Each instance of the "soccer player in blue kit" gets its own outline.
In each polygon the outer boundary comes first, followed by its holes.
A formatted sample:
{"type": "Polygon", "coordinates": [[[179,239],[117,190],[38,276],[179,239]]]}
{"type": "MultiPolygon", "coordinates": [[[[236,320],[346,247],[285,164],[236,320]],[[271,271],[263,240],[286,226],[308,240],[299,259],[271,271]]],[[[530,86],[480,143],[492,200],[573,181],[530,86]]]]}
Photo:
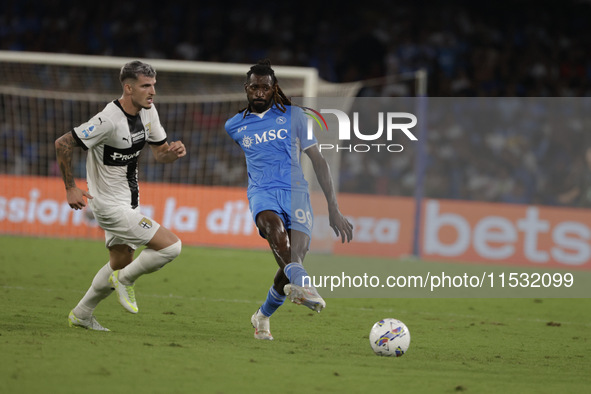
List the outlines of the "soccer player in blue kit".
{"type": "Polygon", "coordinates": [[[313,222],[313,217],[307,182],[304,177],[300,162],[301,152],[305,152],[309,157],[328,204],[330,226],[343,242],[352,240],[353,225],[340,213],[328,165],[318,148],[316,138],[307,139],[307,120],[302,109],[292,105],[279,86],[269,60],[262,60],[249,69],[245,86],[248,106],[226,122],[225,127],[228,134],[244,151],[247,165],[248,179],[247,195],[252,215],[261,236],[267,240],[279,267],[265,301],[250,319],[255,330],[254,338],[272,341],[269,318],[283,303],[288,296],[295,304],[302,304],[313,310],[319,312],[327,305],[315,288],[304,284],[303,278],[308,275],[302,264],[309,247],[313,222]]]}

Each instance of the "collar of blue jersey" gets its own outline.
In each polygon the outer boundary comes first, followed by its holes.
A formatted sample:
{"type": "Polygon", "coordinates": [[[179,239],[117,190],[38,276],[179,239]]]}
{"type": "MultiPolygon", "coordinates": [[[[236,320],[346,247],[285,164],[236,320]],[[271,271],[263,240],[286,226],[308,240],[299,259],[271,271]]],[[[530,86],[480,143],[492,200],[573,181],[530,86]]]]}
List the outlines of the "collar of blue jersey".
{"type": "Polygon", "coordinates": [[[246,108],[244,111],[243,115],[243,119],[248,115],[250,114],[259,116],[260,117],[264,116],[264,114],[265,114],[272,109],[275,104],[273,104],[273,105],[263,112],[261,113],[255,113],[248,110],[250,109],[246,108]]]}

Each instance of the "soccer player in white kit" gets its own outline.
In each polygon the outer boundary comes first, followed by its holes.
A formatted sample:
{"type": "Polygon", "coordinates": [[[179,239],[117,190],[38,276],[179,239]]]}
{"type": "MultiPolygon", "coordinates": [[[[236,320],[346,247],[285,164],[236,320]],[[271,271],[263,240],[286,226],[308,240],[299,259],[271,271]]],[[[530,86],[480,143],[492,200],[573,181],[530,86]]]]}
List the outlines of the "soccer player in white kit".
{"type": "Polygon", "coordinates": [[[86,205],[85,197],[98,223],[105,233],[106,246],[109,250],[109,261],[96,274],[89,289],[69,315],[68,320],[70,326],[102,331],[110,331],[98,323],[92,312],[100,302],[115,290],[123,307],[131,313],[138,313],[133,283],[142,275],[158,270],[178,256],[181,251],[181,242],[177,236],[151,218],[144,216],[139,209],[138,166],[139,154],[147,141],[157,161],[161,163],[170,163],[187,154],[182,141],[167,142],[165,129],[161,126],[157,110],[153,104],[155,94],[156,72],[151,65],[138,61],[126,63],[121,69],[120,76],[123,92],[120,98],[107,104],[105,108],[91,119],[58,138],[55,143],[58,162],[65,185],[68,203],[73,210],[83,209],[86,205]],[[77,147],[88,150],[86,167],[88,192],[76,186],[72,171],[72,150],[77,147]],[[143,244],[147,247],[134,259],[134,251],[143,244]]]}

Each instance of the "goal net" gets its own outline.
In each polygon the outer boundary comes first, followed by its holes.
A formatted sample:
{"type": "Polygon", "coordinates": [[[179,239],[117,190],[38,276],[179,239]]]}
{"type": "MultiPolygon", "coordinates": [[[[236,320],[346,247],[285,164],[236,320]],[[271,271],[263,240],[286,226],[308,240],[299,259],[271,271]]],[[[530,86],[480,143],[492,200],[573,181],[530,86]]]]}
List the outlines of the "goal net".
{"type": "MultiPolygon", "coordinates": [[[[54,140],[100,111],[109,102],[121,96],[118,74],[121,66],[132,59],[94,56],[0,51],[0,144],[2,151],[0,159],[0,174],[52,176],[59,176],[54,150],[54,140]]],[[[157,165],[150,154],[141,155],[140,181],[223,186],[245,186],[247,179],[242,152],[224,132],[224,122],[247,104],[242,85],[250,65],[162,60],[145,60],[157,69],[156,104],[169,140],[182,140],[187,147],[187,158],[166,166],[157,165]]],[[[321,96],[355,96],[361,87],[360,83],[332,84],[319,79],[317,71],[313,68],[274,66],[282,88],[288,96],[312,97],[321,96]]],[[[78,150],[74,160],[75,177],[85,178],[85,155],[78,150]]]]}
{"type": "MultiPolygon", "coordinates": [[[[243,86],[250,64],[234,64],[146,59],[157,70],[156,105],[169,141],[181,140],[187,148],[187,156],[171,164],[157,164],[149,151],[140,155],[139,174],[142,212],[178,234],[186,244],[256,248],[265,248],[265,242],[258,235],[249,211],[245,190],[248,180],[243,152],[224,131],[224,123],[247,104],[243,86]]],[[[107,103],[122,96],[118,78],[121,65],[134,59],[94,56],[0,51],[0,234],[19,234],[36,236],[104,238],[89,210],[73,211],[68,207],[56,158],[54,142],[57,138],[101,111],[107,103]]],[[[288,97],[314,97],[323,96],[354,97],[360,89],[361,83],[333,84],[321,80],[316,69],[299,67],[273,66],[282,88],[288,97]]],[[[79,149],[74,151],[73,168],[79,187],[84,188],[86,153],[79,149]]]]}

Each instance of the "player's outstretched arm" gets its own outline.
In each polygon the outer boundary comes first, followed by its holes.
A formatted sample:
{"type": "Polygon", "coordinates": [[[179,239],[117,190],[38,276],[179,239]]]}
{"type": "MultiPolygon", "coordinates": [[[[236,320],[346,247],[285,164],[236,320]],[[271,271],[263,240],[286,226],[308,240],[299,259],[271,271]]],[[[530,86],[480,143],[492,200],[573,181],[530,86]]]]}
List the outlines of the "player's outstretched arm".
{"type": "Polygon", "coordinates": [[[181,141],[174,141],[169,144],[166,142],[161,145],[150,145],[155,158],[157,162],[162,163],[170,163],[186,155],[186,149],[184,145],[181,141]]]}
{"type": "Polygon", "coordinates": [[[76,210],[81,209],[86,206],[86,203],[84,197],[92,199],[93,197],[86,191],[78,188],[76,185],[72,169],[72,153],[74,148],[78,146],[78,145],[71,133],[69,132],[59,137],[55,142],[56,154],[59,167],[66,189],[67,197],[67,201],[70,207],[76,210]]]}
{"type": "Polygon", "coordinates": [[[326,198],[328,204],[329,216],[329,223],[336,235],[341,237],[342,243],[349,242],[353,239],[353,226],[342,214],[339,209],[333,183],[328,164],[315,144],[305,150],[312,163],[316,176],[326,198]]]}

